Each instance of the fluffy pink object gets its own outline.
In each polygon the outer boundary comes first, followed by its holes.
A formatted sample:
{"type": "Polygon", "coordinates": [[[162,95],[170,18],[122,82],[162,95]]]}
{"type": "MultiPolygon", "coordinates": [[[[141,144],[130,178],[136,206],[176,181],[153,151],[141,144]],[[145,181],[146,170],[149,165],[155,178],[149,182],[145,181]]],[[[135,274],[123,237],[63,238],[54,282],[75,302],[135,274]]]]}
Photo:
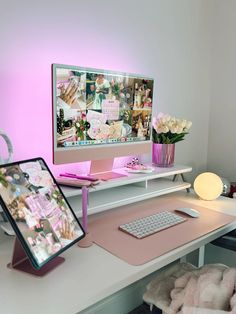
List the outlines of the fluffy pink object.
{"type": "Polygon", "coordinates": [[[155,305],[163,311],[163,314],[209,314],[213,313],[217,314],[226,313],[236,314],[236,268],[230,268],[221,264],[206,265],[198,269],[190,264],[177,264],[162,273],[148,285],[147,290],[143,297],[146,302],[155,305]]]}

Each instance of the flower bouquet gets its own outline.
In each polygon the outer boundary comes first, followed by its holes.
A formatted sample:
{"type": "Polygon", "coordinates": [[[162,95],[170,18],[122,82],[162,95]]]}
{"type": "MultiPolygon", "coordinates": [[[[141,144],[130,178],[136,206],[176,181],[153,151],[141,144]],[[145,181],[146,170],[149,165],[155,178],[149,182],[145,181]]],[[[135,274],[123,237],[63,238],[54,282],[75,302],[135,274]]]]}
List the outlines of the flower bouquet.
{"type": "Polygon", "coordinates": [[[152,129],[153,151],[153,163],[160,167],[171,167],[174,163],[175,143],[184,140],[185,135],[187,135],[192,124],[192,122],[185,119],[181,119],[171,116],[167,114],[159,113],[158,116],[153,118],[152,129]]]}
{"type": "Polygon", "coordinates": [[[164,144],[173,144],[177,142],[181,141],[184,139],[185,135],[187,135],[191,126],[192,126],[192,122],[185,119],[179,119],[171,116],[167,114],[160,113],[158,116],[153,118],[153,124],[152,122],[153,130],[152,136],[153,140],[153,143],[164,144]]]}

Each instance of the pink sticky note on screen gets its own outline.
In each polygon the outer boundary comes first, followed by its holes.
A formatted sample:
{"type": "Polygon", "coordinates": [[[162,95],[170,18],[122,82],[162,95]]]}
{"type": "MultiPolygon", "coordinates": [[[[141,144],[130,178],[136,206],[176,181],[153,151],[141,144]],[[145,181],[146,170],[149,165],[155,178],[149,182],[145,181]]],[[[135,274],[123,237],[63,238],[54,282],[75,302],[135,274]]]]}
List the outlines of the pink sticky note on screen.
{"type": "Polygon", "coordinates": [[[117,100],[107,100],[107,99],[102,101],[102,113],[107,116],[107,119],[110,120],[118,120],[119,118],[119,101],[117,100]]]}

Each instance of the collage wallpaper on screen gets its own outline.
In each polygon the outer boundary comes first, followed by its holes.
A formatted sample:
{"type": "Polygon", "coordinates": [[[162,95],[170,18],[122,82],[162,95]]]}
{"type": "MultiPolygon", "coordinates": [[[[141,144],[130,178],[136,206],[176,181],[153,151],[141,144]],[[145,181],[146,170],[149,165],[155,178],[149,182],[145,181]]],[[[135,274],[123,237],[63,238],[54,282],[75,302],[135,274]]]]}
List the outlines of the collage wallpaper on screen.
{"type": "Polygon", "coordinates": [[[79,237],[84,235],[79,225],[56,185],[55,185],[51,176],[42,160],[38,160],[7,166],[0,168],[0,194],[15,222],[39,265],[79,237]]]}
{"type": "Polygon", "coordinates": [[[56,103],[57,125],[57,147],[61,147],[82,146],[87,145],[141,141],[150,140],[151,119],[153,95],[153,80],[137,78],[126,75],[102,74],[92,72],[72,70],[65,68],[56,68],[56,103]]]}

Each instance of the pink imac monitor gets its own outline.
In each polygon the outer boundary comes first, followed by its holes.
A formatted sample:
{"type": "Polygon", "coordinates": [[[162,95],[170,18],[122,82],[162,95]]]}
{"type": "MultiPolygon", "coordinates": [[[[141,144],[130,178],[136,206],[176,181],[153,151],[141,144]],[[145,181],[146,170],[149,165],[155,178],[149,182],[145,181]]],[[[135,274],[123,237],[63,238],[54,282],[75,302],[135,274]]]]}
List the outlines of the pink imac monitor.
{"type": "Polygon", "coordinates": [[[121,156],[136,155],[151,152],[151,126],[153,95],[153,79],[137,75],[110,71],[98,69],[84,68],[75,66],[52,64],[53,97],[53,140],[54,164],[61,164],[85,161],[91,160],[91,173],[111,171],[113,158],[121,156]]]}

